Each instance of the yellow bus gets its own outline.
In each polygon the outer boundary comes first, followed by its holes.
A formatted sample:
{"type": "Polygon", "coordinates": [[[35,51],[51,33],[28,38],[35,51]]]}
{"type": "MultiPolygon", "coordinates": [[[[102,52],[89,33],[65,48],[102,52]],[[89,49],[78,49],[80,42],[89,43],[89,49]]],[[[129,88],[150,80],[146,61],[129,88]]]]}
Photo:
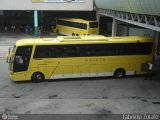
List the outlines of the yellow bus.
{"type": "Polygon", "coordinates": [[[146,72],[145,66],[148,61],[152,61],[153,57],[154,39],[147,37],[134,36],[126,37],[110,37],[100,36],[60,36],[56,38],[38,38],[26,39],[18,40],[15,45],[12,51],[10,53],[10,48],[7,56],[9,64],[10,76],[13,81],[17,81],[30,80],[37,82],[50,79],[77,78],[88,77],[94,77],[113,76],[117,78],[121,78],[126,75],[130,75],[145,74],[146,72]]]}
{"type": "Polygon", "coordinates": [[[56,22],[54,26],[53,31],[59,33],[59,34],[68,35],[76,36],[83,35],[97,35],[99,32],[99,27],[98,22],[94,21],[90,21],[81,19],[65,18],[61,18],[63,19],[56,19],[56,22]]]}

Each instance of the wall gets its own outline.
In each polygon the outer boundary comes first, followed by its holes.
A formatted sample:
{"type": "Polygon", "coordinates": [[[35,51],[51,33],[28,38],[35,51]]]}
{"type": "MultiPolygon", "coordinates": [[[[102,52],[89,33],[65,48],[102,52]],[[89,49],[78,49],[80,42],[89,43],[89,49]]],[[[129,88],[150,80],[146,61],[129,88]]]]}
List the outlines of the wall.
{"type": "MultiPolygon", "coordinates": [[[[129,36],[139,36],[137,35],[142,36],[156,37],[155,36],[155,34],[153,30],[146,29],[140,28],[130,27],[129,30],[129,36]]],[[[118,25],[117,31],[117,35],[120,36],[126,36],[127,34],[126,35],[127,31],[127,27],[126,26],[118,25]]]]}
{"type": "Polygon", "coordinates": [[[83,0],[86,2],[80,3],[69,3],[71,2],[65,3],[32,3],[32,0],[0,0],[1,4],[0,2],[0,10],[59,10],[76,11],[92,11],[93,9],[93,0],[83,0]]]}

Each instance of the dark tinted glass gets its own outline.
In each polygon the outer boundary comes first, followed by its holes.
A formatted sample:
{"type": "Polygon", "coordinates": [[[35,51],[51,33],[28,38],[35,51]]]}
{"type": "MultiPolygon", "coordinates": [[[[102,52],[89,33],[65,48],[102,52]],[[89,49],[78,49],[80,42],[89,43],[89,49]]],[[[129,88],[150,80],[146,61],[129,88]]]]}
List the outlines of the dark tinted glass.
{"type": "Polygon", "coordinates": [[[29,64],[32,51],[32,46],[21,46],[17,48],[15,55],[13,67],[13,72],[17,72],[26,71],[28,68],[29,64]]]}
{"type": "Polygon", "coordinates": [[[76,57],[99,56],[103,56],[128,55],[142,55],[151,54],[152,50],[152,48],[153,44],[151,43],[121,43],[119,44],[92,44],[68,45],[51,45],[37,46],[35,51],[34,58],[53,58],[70,57],[76,57]]]}
{"type": "Polygon", "coordinates": [[[97,28],[98,26],[98,22],[90,22],[90,28],[97,28]]]}
{"type": "Polygon", "coordinates": [[[78,28],[83,29],[87,29],[87,24],[83,23],[73,22],[60,20],[57,20],[57,24],[66,26],[78,28]]]}

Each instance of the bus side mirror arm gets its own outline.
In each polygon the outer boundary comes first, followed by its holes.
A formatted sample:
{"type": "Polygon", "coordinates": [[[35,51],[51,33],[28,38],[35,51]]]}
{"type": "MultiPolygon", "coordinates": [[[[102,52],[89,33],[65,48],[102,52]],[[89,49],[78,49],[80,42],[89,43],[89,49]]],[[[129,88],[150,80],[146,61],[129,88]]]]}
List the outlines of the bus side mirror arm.
{"type": "Polygon", "coordinates": [[[6,58],[6,63],[9,63],[8,59],[8,55],[6,58]]]}
{"type": "Polygon", "coordinates": [[[11,51],[13,48],[14,47],[10,47],[8,50],[8,51],[6,55],[6,62],[9,63],[9,60],[8,60],[10,56],[11,52],[11,51]]]}
{"type": "Polygon", "coordinates": [[[6,63],[9,63],[9,59],[8,61],[9,57],[9,54],[7,54],[6,57],[6,63]]]}

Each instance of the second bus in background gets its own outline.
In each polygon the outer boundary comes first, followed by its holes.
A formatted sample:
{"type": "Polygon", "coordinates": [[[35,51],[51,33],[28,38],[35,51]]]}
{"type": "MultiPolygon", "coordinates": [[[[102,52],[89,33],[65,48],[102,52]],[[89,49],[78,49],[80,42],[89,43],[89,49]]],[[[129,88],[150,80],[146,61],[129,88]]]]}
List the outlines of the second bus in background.
{"type": "Polygon", "coordinates": [[[84,35],[95,35],[99,34],[99,27],[98,22],[94,21],[85,20],[81,19],[67,18],[64,18],[60,19],[56,19],[55,26],[54,24],[53,32],[57,32],[58,34],[69,35],[75,36],[84,35]]]}

